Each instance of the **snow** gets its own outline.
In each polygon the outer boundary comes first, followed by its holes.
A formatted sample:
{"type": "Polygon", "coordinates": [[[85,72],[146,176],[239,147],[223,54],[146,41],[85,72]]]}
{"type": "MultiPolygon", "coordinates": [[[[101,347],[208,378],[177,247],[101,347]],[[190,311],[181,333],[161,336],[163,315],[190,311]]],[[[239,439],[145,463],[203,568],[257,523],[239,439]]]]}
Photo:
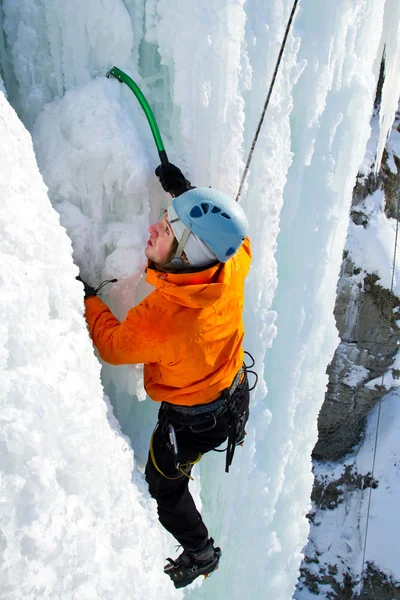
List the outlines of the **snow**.
{"type": "MultiPolygon", "coordinates": [[[[349,253],[349,257],[356,266],[361,265],[364,272],[370,274],[376,274],[379,278],[377,284],[387,289],[391,290],[393,258],[395,246],[396,228],[396,220],[387,218],[384,212],[384,191],[379,189],[372,195],[367,197],[362,208],[368,219],[368,226],[357,225],[351,220],[349,226],[349,238],[346,247],[349,253]]],[[[400,267],[397,261],[394,276],[393,294],[400,295],[400,267]]]]}
{"type": "Polygon", "coordinates": [[[51,191],[52,199],[73,242],[75,256],[84,277],[99,280],[115,276],[123,278],[133,277],[143,271],[146,263],[143,248],[147,239],[146,225],[150,214],[149,163],[146,155],[141,149],[143,142],[127,112],[121,109],[120,96],[122,89],[119,83],[102,78],[69,92],[60,100],[46,106],[35,123],[33,135],[37,150],[37,158],[39,166],[51,191]]]}
{"type": "MultiPolygon", "coordinates": [[[[384,42],[387,46],[387,74],[383,98],[382,122],[374,148],[385,139],[393,120],[393,98],[399,96],[398,8],[393,0],[339,0],[335,3],[300,2],[242,198],[249,218],[254,260],[246,291],[246,348],[255,356],[260,382],[255,391],[245,448],[238,448],[230,475],[225,476],[222,455],[206,456],[196,474],[195,495],[201,495],[205,520],[224,553],[220,568],[205,584],[177,593],[162,571],[162,558],[171,554],[173,542],[156,522],[155,503],[149,498],[142,474],[158,406],[145,400],[140,366],[102,367],[102,383],[125,436],[120,432],[100,383],[100,371],[84,326],[81,287],[74,279],[79,269],[92,285],[112,276],[120,281],[102,295],[119,319],[147,292],[142,277],[146,229],[168,201],[153,173],[159,159],[143,113],[128,88],[103,76],[113,63],[129,73],[144,91],[154,109],[169,156],[196,185],[212,185],[234,196],[271,79],[292,3],[288,0],[261,1],[215,0],[211,3],[162,0],[64,3],[59,0],[3,0],[4,35],[0,40],[0,56],[7,97],[31,132],[39,167],[61,222],[50,205],[35,164],[30,139],[2,97],[2,127],[17,146],[0,167],[7,193],[7,213],[3,215],[8,269],[1,301],[6,303],[2,328],[14,341],[4,349],[22,370],[15,391],[2,387],[9,411],[9,462],[5,465],[7,509],[5,519],[7,546],[3,569],[13,598],[162,598],[268,598],[287,600],[292,596],[308,531],[307,519],[312,481],[310,452],[316,440],[316,421],[327,383],[325,371],[338,341],[332,313],[354,182],[370,137],[372,108],[384,42]]],[[[392,225],[377,221],[375,233],[375,269],[387,259],[392,225]],[[386,226],[383,239],[377,229],[386,226]]],[[[354,252],[364,252],[368,245],[361,231],[354,252]]]]}
{"type": "MultiPolygon", "coordinates": [[[[392,277],[393,279],[393,292],[396,296],[400,296],[400,268],[398,259],[393,272],[393,261],[395,248],[396,230],[396,220],[385,215],[385,190],[381,188],[366,197],[362,204],[357,206],[357,211],[363,212],[369,223],[365,226],[356,224],[350,220],[346,249],[350,258],[354,264],[361,268],[363,273],[362,280],[366,273],[377,275],[379,279],[377,284],[389,290],[392,290],[392,277]]],[[[393,174],[398,173],[394,158],[400,156],[400,134],[397,130],[398,121],[392,128],[387,142],[388,166],[393,174]]],[[[377,121],[375,117],[372,121],[372,134],[367,146],[367,150],[364,165],[371,169],[374,163],[370,158],[373,154],[372,147],[377,145],[376,128],[377,121]]]]}
{"type": "Polygon", "coordinates": [[[394,163],[393,154],[396,154],[397,158],[400,154],[400,133],[397,128],[399,125],[398,120],[395,120],[395,123],[390,134],[387,141],[386,148],[388,155],[389,166],[390,166],[392,172],[396,174],[398,171],[396,166],[394,163]]]}
{"type": "Polygon", "coordinates": [[[371,134],[367,144],[364,160],[360,166],[359,171],[361,177],[369,175],[373,170],[375,165],[376,158],[377,144],[378,146],[380,132],[379,127],[379,118],[376,118],[376,114],[375,111],[370,124],[371,126],[371,134]]]}
{"type": "MultiPolygon", "coordinates": [[[[345,572],[349,572],[359,580],[362,569],[362,558],[365,547],[365,562],[372,562],[390,579],[398,582],[400,573],[399,568],[397,541],[400,534],[400,527],[398,519],[398,499],[400,491],[400,450],[398,442],[399,437],[400,415],[399,391],[395,390],[384,397],[381,404],[378,431],[377,426],[379,407],[375,407],[369,415],[364,441],[355,455],[349,455],[343,463],[315,463],[314,468],[315,475],[328,477],[327,482],[337,480],[343,472],[345,467],[354,465],[353,472],[364,474],[372,472],[374,450],[376,446],[374,476],[378,483],[377,487],[363,490],[353,488],[347,490],[344,500],[333,510],[326,509],[318,511],[311,527],[311,539],[307,548],[307,556],[313,556],[326,565],[327,573],[329,564],[338,567],[339,579],[345,572]],[[368,504],[370,492],[371,496],[367,537],[365,540],[365,530],[368,512],[368,504]]],[[[316,596],[305,588],[296,593],[295,598],[299,600],[312,600],[316,596]]],[[[321,585],[318,594],[318,598],[330,598],[329,593],[333,591],[329,585],[321,585]]],[[[321,565],[308,563],[309,570],[317,574],[321,565]]]]}
{"type": "Polygon", "coordinates": [[[100,383],[100,366],[94,355],[84,322],[81,285],[74,280],[78,270],[72,261],[71,243],[47,197],[47,191],[37,167],[30,137],[0,91],[0,125],[2,140],[0,177],[1,203],[0,219],[1,287],[0,301],[1,343],[0,355],[2,376],[0,429],[2,509],[0,523],[0,540],[2,593],[16,600],[32,598],[94,599],[101,598],[125,599],[133,595],[138,598],[182,597],[170,589],[162,574],[163,534],[155,525],[154,509],[135,465],[129,440],[122,435],[100,383]]]}
{"type": "MultiPolygon", "coordinates": [[[[397,517],[398,511],[398,500],[400,492],[400,451],[398,442],[400,431],[400,396],[398,390],[387,395],[382,402],[379,424],[375,467],[374,472],[379,481],[378,487],[372,491],[370,514],[366,552],[366,561],[372,561],[383,571],[392,575],[399,581],[400,578],[397,543],[392,544],[387,542],[398,540],[400,533],[400,525],[397,517]]],[[[368,426],[364,446],[358,454],[357,463],[364,473],[370,466],[370,459],[374,447],[378,414],[378,406],[369,415],[368,426]]]]}
{"type": "Polygon", "coordinates": [[[395,388],[400,387],[400,382],[398,374],[400,370],[400,352],[397,353],[390,369],[381,376],[367,382],[366,387],[370,389],[374,389],[380,386],[384,386],[386,390],[391,390],[395,388]]]}
{"type": "Polygon", "coordinates": [[[362,381],[367,379],[369,375],[369,370],[364,367],[360,365],[353,365],[342,380],[342,383],[352,388],[356,388],[362,381]]]}

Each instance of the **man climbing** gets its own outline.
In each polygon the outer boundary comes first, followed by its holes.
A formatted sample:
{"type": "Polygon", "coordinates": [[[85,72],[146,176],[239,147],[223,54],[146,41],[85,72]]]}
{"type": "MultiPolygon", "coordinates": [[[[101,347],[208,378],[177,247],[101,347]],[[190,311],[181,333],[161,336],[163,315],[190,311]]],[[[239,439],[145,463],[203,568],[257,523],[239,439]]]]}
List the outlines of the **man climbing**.
{"type": "Polygon", "coordinates": [[[228,441],[226,467],[228,472],[235,445],[243,441],[245,424],[248,417],[249,391],[242,344],[244,333],[242,318],[244,299],[244,283],[251,261],[250,243],[247,237],[248,225],[244,212],[234,200],[221,192],[208,188],[193,188],[176,166],[158,167],[156,172],[164,189],[173,196],[172,204],[160,221],[150,226],[146,252],[148,260],[147,279],[156,289],[129,312],[123,322],[119,322],[104,303],[97,296],[97,291],[84,282],[86,316],[91,337],[103,360],[114,365],[144,363],[144,385],[150,398],[161,403],[157,424],[151,438],[146,473],[150,493],[157,502],[160,522],[178,541],[184,550],[176,560],[169,559],[164,569],[177,588],[186,586],[201,574],[208,576],[218,565],[222,551],[215,546],[188,490],[192,466],[206,453],[228,441]]]}

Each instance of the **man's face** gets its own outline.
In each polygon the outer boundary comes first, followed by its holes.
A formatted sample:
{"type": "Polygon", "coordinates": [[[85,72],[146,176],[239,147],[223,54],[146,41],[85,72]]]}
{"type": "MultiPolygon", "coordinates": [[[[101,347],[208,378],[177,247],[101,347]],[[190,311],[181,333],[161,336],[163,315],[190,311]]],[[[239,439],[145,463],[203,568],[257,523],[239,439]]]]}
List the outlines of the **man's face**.
{"type": "Polygon", "coordinates": [[[156,263],[163,263],[167,257],[171,248],[172,243],[174,239],[174,235],[168,219],[168,215],[166,211],[162,219],[148,228],[148,231],[150,235],[145,252],[147,258],[156,263]]]}

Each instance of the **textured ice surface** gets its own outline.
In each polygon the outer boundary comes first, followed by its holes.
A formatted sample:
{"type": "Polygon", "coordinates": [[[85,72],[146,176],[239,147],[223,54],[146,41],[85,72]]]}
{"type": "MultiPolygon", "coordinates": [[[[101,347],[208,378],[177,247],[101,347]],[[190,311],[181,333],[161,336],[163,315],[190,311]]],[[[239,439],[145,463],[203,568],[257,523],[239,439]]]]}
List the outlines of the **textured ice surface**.
{"type": "MultiPolygon", "coordinates": [[[[203,510],[212,535],[224,548],[220,570],[206,584],[185,594],[194,598],[270,598],[288,600],[292,595],[308,526],[306,519],[312,482],[310,452],[316,440],[316,419],[327,381],[325,371],[338,341],[332,313],[353,185],[368,142],[375,87],[384,43],[390,42],[382,130],[383,140],[394,109],[388,99],[399,95],[398,32],[400,16],[393,0],[340,0],[334,3],[301,1],[253,160],[242,202],[249,217],[255,259],[246,290],[246,346],[255,356],[261,381],[255,393],[246,446],[238,450],[230,476],[223,472],[223,456],[206,456],[201,466],[203,510]]],[[[105,297],[120,319],[138,297],[146,226],[169,199],[161,193],[152,172],[157,163],[157,155],[143,115],[130,91],[117,82],[101,78],[114,63],[128,71],[143,88],[157,116],[170,159],[180,165],[195,185],[212,185],[234,195],[266,95],[291,7],[292,1],[194,0],[165,0],[64,3],[58,0],[3,0],[5,44],[0,43],[2,73],[11,103],[32,130],[38,161],[52,201],[72,241],[74,261],[94,285],[104,277],[117,276],[120,281],[105,297]]],[[[100,559],[86,546],[82,557],[102,565],[102,575],[88,568],[87,588],[76,596],[97,598],[117,597],[106,586],[116,573],[124,585],[120,597],[172,597],[173,590],[167,581],[164,592],[156,573],[161,572],[161,535],[151,503],[138,520],[133,514],[141,492],[131,485],[99,478],[98,496],[133,493],[133,506],[117,512],[127,527],[144,526],[137,538],[127,535],[129,549],[116,561],[110,546],[120,522],[103,515],[84,521],[87,540],[92,539],[98,526],[104,534],[100,559]],[[130,551],[146,574],[149,588],[129,586],[137,571],[130,572],[130,551]]],[[[156,407],[148,402],[138,403],[133,393],[143,398],[140,373],[136,367],[103,368],[103,380],[124,431],[130,434],[137,462],[143,464],[156,407]]],[[[89,430],[97,432],[96,444],[86,434],[89,418],[76,425],[82,452],[97,464],[100,448],[112,431],[93,422],[89,430]]],[[[49,547],[37,560],[33,545],[24,543],[26,561],[45,569],[58,534],[48,534],[49,547]]],[[[68,249],[69,269],[62,270],[63,297],[79,294],[68,249]]],[[[48,252],[37,242],[42,268],[46,273],[48,252]]],[[[87,470],[77,470],[77,489],[87,484],[87,470]]],[[[28,305],[30,290],[20,281],[15,285],[28,305]]],[[[130,455],[128,451],[109,460],[109,468],[130,455]]],[[[69,594],[80,585],[79,578],[69,581],[69,594]]],[[[54,487],[51,482],[42,491],[51,499],[54,487]]],[[[41,515],[42,506],[34,495],[33,508],[41,515]]],[[[99,378],[95,362],[87,378],[99,378]]],[[[42,431],[35,420],[32,435],[42,431]]],[[[104,407],[98,387],[97,404],[104,407]]],[[[22,589],[16,579],[12,591],[22,589]]],[[[52,370],[48,380],[59,380],[52,370]]]]}
{"type": "Polygon", "coordinates": [[[30,137],[0,91],[0,128],[4,143],[0,151],[1,229],[0,325],[1,331],[0,363],[2,373],[0,431],[1,494],[0,543],[2,593],[14,599],[53,598],[140,598],[177,597],[162,574],[162,530],[154,526],[156,517],[141,476],[135,468],[130,443],[121,433],[100,383],[100,366],[94,355],[84,322],[81,286],[75,279],[78,269],[73,263],[71,243],[47,197],[46,189],[36,164],[30,137]]]}
{"type": "Polygon", "coordinates": [[[6,35],[9,54],[4,58],[9,72],[11,64],[14,77],[9,74],[10,95],[18,108],[25,123],[30,127],[46,102],[62,97],[66,90],[86,84],[96,75],[103,75],[110,66],[110,59],[122,65],[128,60],[133,44],[133,36],[129,14],[121,0],[92,0],[63,2],[59,0],[26,0],[16,3],[11,0],[6,0],[2,3],[3,17],[3,27],[6,35]]]}

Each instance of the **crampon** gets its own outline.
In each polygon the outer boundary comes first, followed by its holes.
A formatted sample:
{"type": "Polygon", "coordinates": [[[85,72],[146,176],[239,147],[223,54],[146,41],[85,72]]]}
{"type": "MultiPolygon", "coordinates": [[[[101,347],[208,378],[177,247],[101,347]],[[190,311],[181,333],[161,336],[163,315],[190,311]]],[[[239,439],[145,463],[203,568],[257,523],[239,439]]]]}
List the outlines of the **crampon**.
{"type": "Polygon", "coordinates": [[[222,554],[219,547],[215,548],[211,537],[205,548],[197,552],[192,552],[184,550],[180,556],[175,560],[168,558],[168,564],[164,566],[164,571],[172,580],[176,588],[181,588],[190,584],[198,577],[202,575],[206,578],[218,568],[219,562],[222,554]]]}

